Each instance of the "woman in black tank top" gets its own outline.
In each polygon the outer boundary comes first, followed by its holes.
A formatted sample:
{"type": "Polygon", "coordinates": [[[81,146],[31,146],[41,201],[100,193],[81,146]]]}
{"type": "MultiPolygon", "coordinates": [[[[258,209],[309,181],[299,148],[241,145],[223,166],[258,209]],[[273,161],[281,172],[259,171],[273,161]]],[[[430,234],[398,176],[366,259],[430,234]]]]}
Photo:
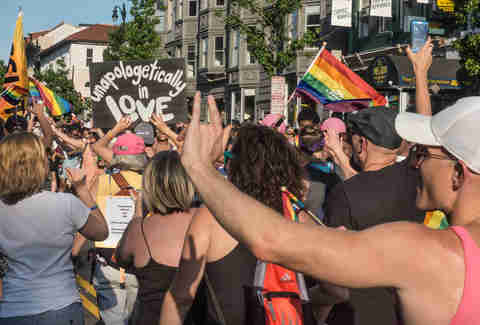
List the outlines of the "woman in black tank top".
{"type": "Polygon", "coordinates": [[[166,151],[156,154],[146,167],[143,176],[143,199],[149,212],[148,216],[142,218],[142,195],[137,195],[137,216],[133,218],[118,245],[116,252],[117,263],[126,268],[128,272],[136,275],[139,283],[139,287],[137,299],[137,309],[134,314],[134,324],[139,325],[157,324],[164,295],[170,286],[177,272],[181,250],[186,232],[190,223],[192,214],[194,209],[190,209],[194,196],[194,189],[181,164],[178,153],[171,151],[166,151]]]}
{"type": "MultiPolygon", "coordinates": [[[[189,309],[204,273],[207,274],[216,299],[209,295],[208,300],[207,324],[245,325],[245,309],[244,286],[252,286],[256,263],[256,258],[247,248],[236,241],[219,225],[206,207],[201,207],[194,216],[185,240],[179,272],[171,288],[165,297],[162,309],[160,325],[181,325],[189,309]]],[[[240,190],[282,213],[281,187],[286,186],[296,197],[304,197],[304,173],[295,149],[282,134],[263,126],[248,125],[240,128],[232,149],[233,157],[227,165],[228,178],[240,190]]],[[[228,209],[228,202],[225,202],[225,209],[228,209]]]]}

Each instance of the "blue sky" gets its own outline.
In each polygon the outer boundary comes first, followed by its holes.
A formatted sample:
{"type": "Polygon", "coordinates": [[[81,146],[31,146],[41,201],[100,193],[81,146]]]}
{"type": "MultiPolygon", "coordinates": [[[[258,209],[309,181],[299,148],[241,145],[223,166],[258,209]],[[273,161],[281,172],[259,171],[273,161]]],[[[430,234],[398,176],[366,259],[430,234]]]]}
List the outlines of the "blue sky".
{"type": "Polygon", "coordinates": [[[18,7],[22,6],[24,14],[24,35],[26,36],[30,33],[52,28],[61,22],[77,25],[81,23],[91,24],[96,23],[112,24],[112,10],[115,5],[120,5],[128,0],[0,0],[1,4],[0,17],[0,60],[8,61],[13,34],[18,13],[18,7]]]}

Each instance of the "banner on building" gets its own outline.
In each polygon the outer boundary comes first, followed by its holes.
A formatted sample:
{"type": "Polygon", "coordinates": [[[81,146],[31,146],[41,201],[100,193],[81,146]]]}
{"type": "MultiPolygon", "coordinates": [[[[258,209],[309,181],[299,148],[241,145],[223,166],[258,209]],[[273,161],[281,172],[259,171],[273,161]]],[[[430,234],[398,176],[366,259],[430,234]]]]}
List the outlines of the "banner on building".
{"type": "Polygon", "coordinates": [[[332,26],[351,27],[352,25],[352,0],[336,0],[332,2],[332,7],[331,24],[332,26]]]}
{"type": "Polygon", "coordinates": [[[392,17],[392,1],[390,0],[371,0],[370,15],[370,16],[385,17],[392,17]]]}
{"type": "Polygon", "coordinates": [[[124,116],[130,116],[133,121],[149,121],[152,113],[162,114],[165,123],[185,122],[187,118],[187,111],[185,93],[186,84],[185,75],[185,59],[167,59],[165,60],[131,61],[116,61],[100,63],[91,63],[90,68],[91,97],[93,105],[93,111],[94,127],[111,128],[124,116]]]}
{"type": "Polygon", "coordinates": [[[285,107],[285,100],[286,96],[285,89],[285,77],[281,76],[274,76],[271,80],[271,108],[270,113],[278,113],[283,114],[285,107]]]}
{"type": "Polygon", "coordinates": [[[437,0],[436,2],[439,9],[445,12],[454,12],[455,4],[453,0],[437,0]]]}

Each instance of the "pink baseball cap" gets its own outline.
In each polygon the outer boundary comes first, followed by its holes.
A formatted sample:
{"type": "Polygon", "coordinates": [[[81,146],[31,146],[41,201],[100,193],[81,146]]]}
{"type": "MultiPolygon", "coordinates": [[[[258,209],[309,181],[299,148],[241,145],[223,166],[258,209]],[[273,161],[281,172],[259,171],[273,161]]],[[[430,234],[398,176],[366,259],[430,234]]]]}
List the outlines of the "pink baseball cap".
{"type": "Polygon", "coordinates": [[[344,122],[340,119],[335,117],[331,117],[327,119],[321,124],[320,130],[325,131],[328,129],[333,129],[337,131],[337,133],[345,133],[346,131],[346,126],[344,122]]]}
{"type": "Polygon", "coordinates": [[[112,149],[115,155],[137,155],[145,152],[145,146],[143,138],[133,133],[126,133],[118,137],[112,149]]]}
{"type": "Polygon", "coordinates": [[[285,133],[287,125],[286,125],[284,116],[283,115],[278,113],[273,113],[275,114],[270,114],[266,115],[262,121],[262,125],[276,129],[281,133],[285,133]]]}

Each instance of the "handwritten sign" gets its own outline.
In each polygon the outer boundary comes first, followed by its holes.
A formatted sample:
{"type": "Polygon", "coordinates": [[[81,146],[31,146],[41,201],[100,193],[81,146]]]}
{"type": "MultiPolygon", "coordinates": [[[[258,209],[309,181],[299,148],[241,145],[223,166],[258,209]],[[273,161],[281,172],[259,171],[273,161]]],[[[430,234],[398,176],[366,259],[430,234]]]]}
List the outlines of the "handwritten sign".
{"type": "Polygon", "coordinates": [[[116,247],[129,223],[133,217],[135,212],[135,204],[132,198],[127,196],[108,196],[106,200],[106,218],[108,225],[109,230],[109,234],[108,238],[104,241],[100,243],[99,247],[109,247],[113,248],[116,247]]]}
{"type": "Polygon", "coordinates": [[[112,128],[120,118],[127,115],[131,117],[133,121],[139,120],[149,122],[152,113],[161,114],[165,122],[170,123],[187,121],[187,109],[185,99],[186,82],[184,73],[185,59],[167,59],[165,60],[131,61],[117,61],[98,63],[92,63],[90,67],[91,97],[93,104],[93,118],[95,127],[106,128],[112,128]]]}

